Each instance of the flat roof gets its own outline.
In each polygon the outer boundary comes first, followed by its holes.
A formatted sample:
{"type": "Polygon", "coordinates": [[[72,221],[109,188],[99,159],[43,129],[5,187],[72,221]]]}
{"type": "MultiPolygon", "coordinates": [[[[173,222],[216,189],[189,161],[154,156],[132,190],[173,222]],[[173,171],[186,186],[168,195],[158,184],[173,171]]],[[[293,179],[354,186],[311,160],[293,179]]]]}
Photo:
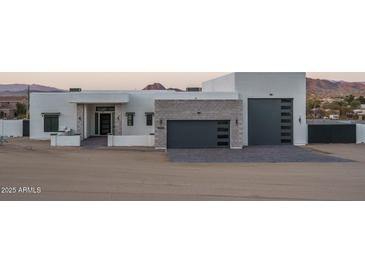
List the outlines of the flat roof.
{"type": "Polygon", "coordinates": [[[72,103],[81,103],[85,104],[92,103],[125,103],[129,102],[129,97],[128,93],[105,92],[70,92],[69,95],[69,102],[72,103]]]}

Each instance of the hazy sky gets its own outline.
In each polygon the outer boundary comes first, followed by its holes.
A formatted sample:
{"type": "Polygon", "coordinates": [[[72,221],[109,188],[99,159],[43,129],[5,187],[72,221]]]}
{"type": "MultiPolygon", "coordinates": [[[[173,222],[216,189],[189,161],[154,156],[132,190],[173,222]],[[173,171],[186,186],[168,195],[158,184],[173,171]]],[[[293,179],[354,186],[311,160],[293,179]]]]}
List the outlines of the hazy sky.
{"type": "Polygon", "coordinates": [[[211,72],[126,72],[56,72],[14,73],[0,73],[0,84],[19,83],[31,84],[33,83],[52,86],[65,89],[72,87],[80,87],[83,89],[123,89],[143,89],[146,85],[158,82],[162,84],[167,88],[171,87],[184,89],[188,86],[201,86],[202,82],[225,74],[227,73],[211,72]]]}
{"type": "MultiPolygon", "coordinates": [[[[172,87],[184,89],[188,86],[200,86],[203,81],[226,74],[228,72],[85,72],[87,73],[79,72],[0,72],[0,84],[12,84],[16,83],[23,84],[40,84],[65,89],[72,87],[80,87],[84,89],[142,89],[148,84],[158,82],[162,84],[167,88],[172,87]]],[[[319,73],[307,73],[307,77],[334,80],[355,81],[365,82],[365,72],[347,72],[329,73],[321,72],[319,73]]]]}

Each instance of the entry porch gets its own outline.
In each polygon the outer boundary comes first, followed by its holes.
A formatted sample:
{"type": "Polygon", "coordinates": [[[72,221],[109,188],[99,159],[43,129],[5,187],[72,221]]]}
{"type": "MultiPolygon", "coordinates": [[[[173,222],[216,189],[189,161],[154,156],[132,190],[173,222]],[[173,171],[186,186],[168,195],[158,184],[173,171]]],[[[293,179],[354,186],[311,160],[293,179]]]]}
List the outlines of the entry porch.
{"type": "Polygon", "coordinates": [[[77,104],[77,127],[76,132],[81,135],[81,140],[83,140],[93,136],[106,136],[110,134],[113,135],[122,135],[122,104],[77,104]]]}

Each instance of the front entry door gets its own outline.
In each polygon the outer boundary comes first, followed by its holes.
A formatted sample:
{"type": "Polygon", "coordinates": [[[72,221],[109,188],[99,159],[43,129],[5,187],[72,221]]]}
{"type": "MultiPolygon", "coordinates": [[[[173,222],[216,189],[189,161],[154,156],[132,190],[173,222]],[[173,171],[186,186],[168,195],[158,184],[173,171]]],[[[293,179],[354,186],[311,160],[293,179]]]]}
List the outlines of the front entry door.
{"type": "Polygon", "coordinates": [[[100,135],[107,135],[107,134],[111,133],[111,114],[109,113],[101,113],[100,116],[100,135]]]}

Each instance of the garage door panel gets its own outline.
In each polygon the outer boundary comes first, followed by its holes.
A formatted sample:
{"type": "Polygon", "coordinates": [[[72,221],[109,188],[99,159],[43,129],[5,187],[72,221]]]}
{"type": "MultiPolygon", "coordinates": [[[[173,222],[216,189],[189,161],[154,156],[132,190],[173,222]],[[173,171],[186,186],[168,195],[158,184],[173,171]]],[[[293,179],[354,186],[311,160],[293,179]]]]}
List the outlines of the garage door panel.
{"type": "Polygon", "coordinates": [[[308,125],[308,143],[356,143],[356,125],[352,124],[351,125],[341,124],[331,125],[327,124],[327,125],[314,124],[312,125],[308,125]]]}
{"type": "Polygon", "coordinates": [[[293,129],[292,124],[293,108],[292,99],[248,99],[248,141],[249,145],[269,145],[292,144],[293,129]]]}
{"type": "Polygon", "coordinates": [[[229,121],[203,120],[171,120],[167,122],[167,148],[208,148],[225,147],[229,147],[230,134],[229,129],[229,121]]]}

